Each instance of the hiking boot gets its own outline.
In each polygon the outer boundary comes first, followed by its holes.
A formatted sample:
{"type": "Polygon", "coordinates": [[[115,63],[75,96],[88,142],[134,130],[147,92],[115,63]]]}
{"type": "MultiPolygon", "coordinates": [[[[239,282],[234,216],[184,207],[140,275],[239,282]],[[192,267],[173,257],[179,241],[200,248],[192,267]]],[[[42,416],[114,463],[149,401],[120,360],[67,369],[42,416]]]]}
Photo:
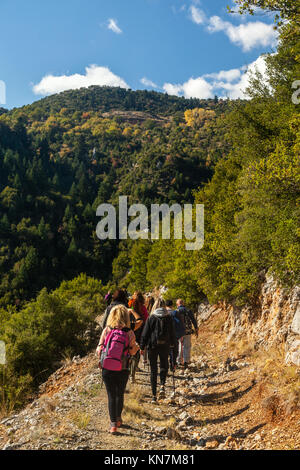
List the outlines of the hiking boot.
{"type": "Polygon", "coordinates": [[[156,403],[157,401],[156,395],[155,397],[154,395],[151,401],[151,403],[156,403]]]}
{"type": "Polygon", "coordinates": [[[111,427],[109,431],[109,433],[113,435],[117,434],[117,428],[116,423],[113,423],[111,426],[111,427]]]}
{"type": "Polygon", "coordinates": [[[160,388],[159,395],[160,398],[165,398],[165,387],[163,384],[160,388]]]}
{"type": "Polygon", "coordinates": [[[117,428],[121,428],[123,424],[123,423],[121,418],[117,419],[117,424],[116,422],[117,428]]]}
{"type": "Polygon", "coordinates": [[[183,367],[185,368],[183,369],[187,369],[188,368],[188,364],[189,363],[185,362],[183,367]]]}

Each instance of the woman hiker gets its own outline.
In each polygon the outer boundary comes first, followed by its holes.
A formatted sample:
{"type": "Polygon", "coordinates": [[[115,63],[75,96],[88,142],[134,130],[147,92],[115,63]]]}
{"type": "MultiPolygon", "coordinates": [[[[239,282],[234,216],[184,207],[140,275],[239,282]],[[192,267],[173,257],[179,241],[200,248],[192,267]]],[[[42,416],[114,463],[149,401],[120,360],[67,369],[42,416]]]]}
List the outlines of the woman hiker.
{"type": "MultiPolygon", "coordinates": [[[[130,314],[132,324],[132,328],[135,333],[137,343],[140,344],[142,334],[144,326],[148,318],[148,313],[144,304],[144,298],[142,292],[135,292],[132,298],[130,314]]],[[[135,374],[139,369],[138,367],[140,359],[140,351],[138,351],[136,355],[132,357],[131,364],[131,382],[135,384],[135,374]]]]}
{"type": "Polygon", "coordinates": [[[122,427],[122,414],[124,402],[124,395],[129,376],[129,366],[130,358],[138,352],[139,348],[134,333],[131,329],[129,310],[124,305],[119,305],[112,308],[107,321],[107,325],[103,331],[97,349],[97,353],[100,359],[103,381],[106,387],[108,398],[109,413],[111,422],[110,433],[116,435],[118,428],[122,427]]]}
{"type": "Polygon", "coordinates": [[[170,349],[176,347],[176,338],[174,326],[172,318],[166,307],[164,299],[157,299],[151,312],[151,314],[147,321],[142,334],[140,346],[142,355],[144,353],[145,347],[148,347],[148,355],[150,363],[151,373],[152,403],[155,403],[157,399],[157,394],[158,356],[160,360],[160,382],[161,386],[159,395],[160,399],[165,397],[165,386],[169,365],[169,355],[170,349]]]}
{"type": "Polygon", "coordinates": [[[114,307],[118,305],[123,305],[127,307],[128,305],[128,300],[127,295],[125,291],[121,289],[117,289],[113,294],[111,297],[111,302],[106,309],[104,315],[102,322],[102,326],[103,330],[106,326],[107,322],[107,320],[112,309],[114,307]]]}
{"type": "MultiPolygon", "coordinates": [[[[147,295],[145,301],[145,307],[147,311],[148,315],[148,317],[151,312],[155,301],[155,297],[152,295],[147,295]]],[[[147,364],[148,366],[148,352],[147,348],[145,348],[143,357],[144,367],[144,369],[147,364]]]]}

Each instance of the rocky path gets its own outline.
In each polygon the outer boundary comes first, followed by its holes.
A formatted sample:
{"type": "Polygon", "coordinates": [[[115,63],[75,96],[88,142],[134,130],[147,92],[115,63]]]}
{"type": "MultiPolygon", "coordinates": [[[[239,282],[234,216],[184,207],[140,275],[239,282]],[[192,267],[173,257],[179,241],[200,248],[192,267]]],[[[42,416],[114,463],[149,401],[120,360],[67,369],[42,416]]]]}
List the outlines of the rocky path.
{"type": "Polygon", "coordinates": [[[196,450],[213,449],[300,449],[300,415],[299,410],[290,413],[288,417],[274,417],[266,404],[262,385],[258,380],[257,364],[249,358],[231,354],[225,346],[218,347],[219,336],[209,327],[203,327],[200,338],[194,345],[194,356],[192,365],[187,371],[177,370],[176,375],[176,397],[172,400],[173,385],[171,377],[168,379],[167,398],[154,405],[150,403],[149,373],[145,369],[137,374],[137,384],[129,384],[125,399],[126,406],[124,416],[126,425],[117,436],[109,436],[106,392],[101,386],[97,360],[93,354],[82,359],[77,358],[57,371],[42,387],[40,396],[20,413],[6,418],[0,423],[0,449],[75,449],[79,450],[94,449],[119,450],[144,449],[159,450],[192,449],[196,450]]]}

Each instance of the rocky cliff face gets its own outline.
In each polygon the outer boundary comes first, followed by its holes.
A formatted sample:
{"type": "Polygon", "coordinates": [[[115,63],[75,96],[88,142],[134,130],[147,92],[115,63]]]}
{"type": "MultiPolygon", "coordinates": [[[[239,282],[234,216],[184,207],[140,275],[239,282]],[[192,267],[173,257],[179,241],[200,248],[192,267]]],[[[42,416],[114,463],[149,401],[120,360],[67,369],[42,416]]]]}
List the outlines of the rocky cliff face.
{"type": "Polygon", "coordinates": [[[266,349],[280,345],[284,345],[286,354],[285,359],[287,364],[291,363],[300,367],[300,287],[298,286],[290,290],[279,287],[272,276],[268,275],[261,289],[258,304],[255,308],[248,306],[241,308],[232,305],[224,304],[211,306],[205,305],[201,305],[199,311],[199,317],[200,321],[205,321],[209,318],[219,313],[226,313],[226,319],[224,327],[228,340],[246,337],[249,343],[254,343],[256,348],[262,348],[266,349]]]}

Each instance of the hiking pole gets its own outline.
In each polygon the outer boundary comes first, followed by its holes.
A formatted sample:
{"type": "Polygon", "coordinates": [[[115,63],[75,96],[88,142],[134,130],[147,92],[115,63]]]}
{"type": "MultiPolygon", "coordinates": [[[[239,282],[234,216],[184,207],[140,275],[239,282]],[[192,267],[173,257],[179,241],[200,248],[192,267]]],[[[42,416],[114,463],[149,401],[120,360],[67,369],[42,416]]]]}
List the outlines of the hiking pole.
{"type": "Polygon", "coordinates": [[[175,377],[175,367],[174,354],[174,350],[172,349],[170,353],[171,357],[172,372],[173,380],[173,397],[174,399],[176,394],[175,377]]]}
{"type": "Polygon", "coordinates": [[[172,398],[175,398],[176,393],[175,378],[175,369],[173,366],[173,391],[174,397],[172,398]]]}

